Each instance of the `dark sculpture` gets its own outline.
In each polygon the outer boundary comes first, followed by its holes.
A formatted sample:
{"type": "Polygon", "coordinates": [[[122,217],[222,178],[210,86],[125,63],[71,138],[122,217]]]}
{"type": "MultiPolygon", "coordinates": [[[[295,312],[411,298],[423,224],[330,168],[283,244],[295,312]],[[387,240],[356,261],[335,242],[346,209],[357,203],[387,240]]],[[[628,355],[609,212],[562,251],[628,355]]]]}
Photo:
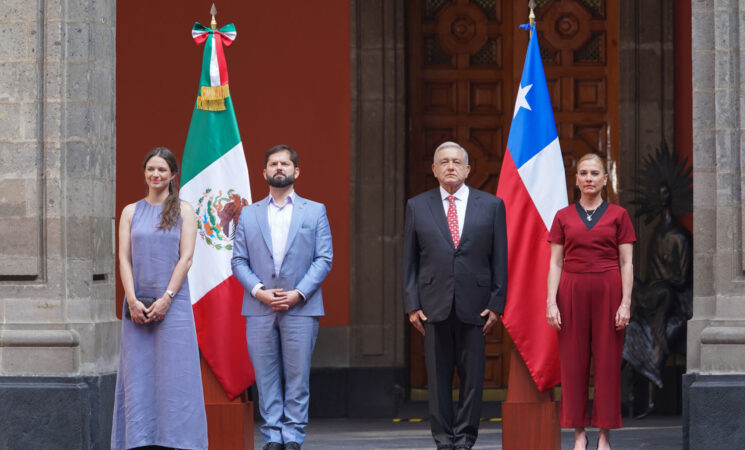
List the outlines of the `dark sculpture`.
{"type": "Polygon", "coordinates": [[[686,323],[692,316],[692,263],[693,249],[691,233],[675,218],[690,211],[692,203],[692,168],[686,168],[687,158],[680,162],[664,142],[661,149],[644,159],[642,169],[637,179],[637,188],[633,190],[637,195],[637,200],[630,202],[639,206],[636,216],[644,216],[646,225],[659,218],[658,223],[649,242],[646,278],[635,280],[632,296],[632,318],[627,328],[622,358],[636,370],[659,388],[663,387],[662,372],[667,356],[672,353],[686,354],[686,323]]]}

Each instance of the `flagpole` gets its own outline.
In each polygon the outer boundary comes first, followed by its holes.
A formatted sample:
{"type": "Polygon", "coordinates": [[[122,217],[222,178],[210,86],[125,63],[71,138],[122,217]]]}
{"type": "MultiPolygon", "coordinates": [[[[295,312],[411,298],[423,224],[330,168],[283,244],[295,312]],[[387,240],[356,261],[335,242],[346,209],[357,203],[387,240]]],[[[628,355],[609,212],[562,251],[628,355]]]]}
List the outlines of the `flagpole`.
{"type": "Polygon", "coordinates": [[[530,7],[529,19],[529,23],[531,27],[530,36],[531,38],[533,33],[532,29],[535,25],[535,18],[534,9],[536,5],[534,0],[530,0],[528,3],[529,9],[530,7]]]}

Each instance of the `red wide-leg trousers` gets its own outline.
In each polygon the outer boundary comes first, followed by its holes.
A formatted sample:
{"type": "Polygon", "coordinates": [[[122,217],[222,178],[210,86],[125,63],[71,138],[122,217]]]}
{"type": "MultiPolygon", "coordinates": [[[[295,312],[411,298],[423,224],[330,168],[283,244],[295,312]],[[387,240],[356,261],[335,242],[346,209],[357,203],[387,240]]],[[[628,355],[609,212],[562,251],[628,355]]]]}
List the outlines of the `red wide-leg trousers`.
{"type": "Polygon", "coordinates": [[[613,429],[622,427],[620,381],[624,331],[615,331],[615,315],[620,304],[622,295],[620,271],[614,270],[600,273],[562,273],[557,299],[562,323],[558,338],[561,373],[561,394],[560,425],[565,428],[582,428],[591,424],[597,428],[613,429]],[[591,356],[594,363],[594,403],[591,423],[588,410],[588,394],[591,356]]]}

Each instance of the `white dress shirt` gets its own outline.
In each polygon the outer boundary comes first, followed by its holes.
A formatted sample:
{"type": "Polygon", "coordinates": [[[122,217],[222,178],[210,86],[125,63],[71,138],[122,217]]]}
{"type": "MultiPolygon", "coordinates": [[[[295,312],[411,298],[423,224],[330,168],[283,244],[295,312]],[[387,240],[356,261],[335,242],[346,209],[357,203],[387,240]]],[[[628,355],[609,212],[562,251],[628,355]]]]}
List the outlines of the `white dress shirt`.
{"type": "MultiPolygon", "coordinates": [[[[272,243],[272,251],[275,274],[279,276],[280,271],[284,257],[292,217],[295,195],[294,191],[286,197],[285,205],[280,206],[275,202],[273,197],[270,197],[268,208],[268,221],[272,243]]],[[[258,290],[264,287],[263,283],[259,283],[251,289],[251,293],[255,298],[258,290]]]]}
{"type": "MultiPolygon", "coordinates": [[[[462,235],[463,228],[469,192],[469,188],[464,183],[453,195],[455,198],[455,203],[457,212],[459,240],[462,235]]],[[[446,218],[449,208],[449,202],[448,198],[451,194],[445,190],[441,185],[440,187],[440,191],[446,218]]]]}
{"type": "Polygon", "coordinates": [[[287,196],[284,205],[280,206],[275,202],[273,197],[270,197],[268,208],[268,220],[272,242],[272,247],[275,273],[278,277],[283,261],[289,232],[293,209],[294,197],[294,192],[287,196]]]}

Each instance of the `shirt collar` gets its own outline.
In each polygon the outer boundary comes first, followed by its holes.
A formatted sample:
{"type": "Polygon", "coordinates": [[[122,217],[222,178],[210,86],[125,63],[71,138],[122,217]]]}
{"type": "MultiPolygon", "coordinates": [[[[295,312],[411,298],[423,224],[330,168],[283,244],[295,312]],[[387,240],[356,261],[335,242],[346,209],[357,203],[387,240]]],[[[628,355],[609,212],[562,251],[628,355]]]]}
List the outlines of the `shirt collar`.
{"type": "MultiPolygon", "coordinates": [[[[459,189],[453,195],[456,199],[461,201],[466,199],[468,195],[468,187],[464,182],[459,189]]],[[[439,187],[442,200],[445,201],[451,194],[445,190],[442,186],[439,187]]]]}
{"type": "Polygon", "coordinates": [[[270,195],[269,205],[271,205],[277,208],[278,209],[283,209],[285,206],[293,204],[295,200],[295,195],[294,189],[288,196],[284,205],[280,206],[275,202],[273,196],[270,195]]]}

